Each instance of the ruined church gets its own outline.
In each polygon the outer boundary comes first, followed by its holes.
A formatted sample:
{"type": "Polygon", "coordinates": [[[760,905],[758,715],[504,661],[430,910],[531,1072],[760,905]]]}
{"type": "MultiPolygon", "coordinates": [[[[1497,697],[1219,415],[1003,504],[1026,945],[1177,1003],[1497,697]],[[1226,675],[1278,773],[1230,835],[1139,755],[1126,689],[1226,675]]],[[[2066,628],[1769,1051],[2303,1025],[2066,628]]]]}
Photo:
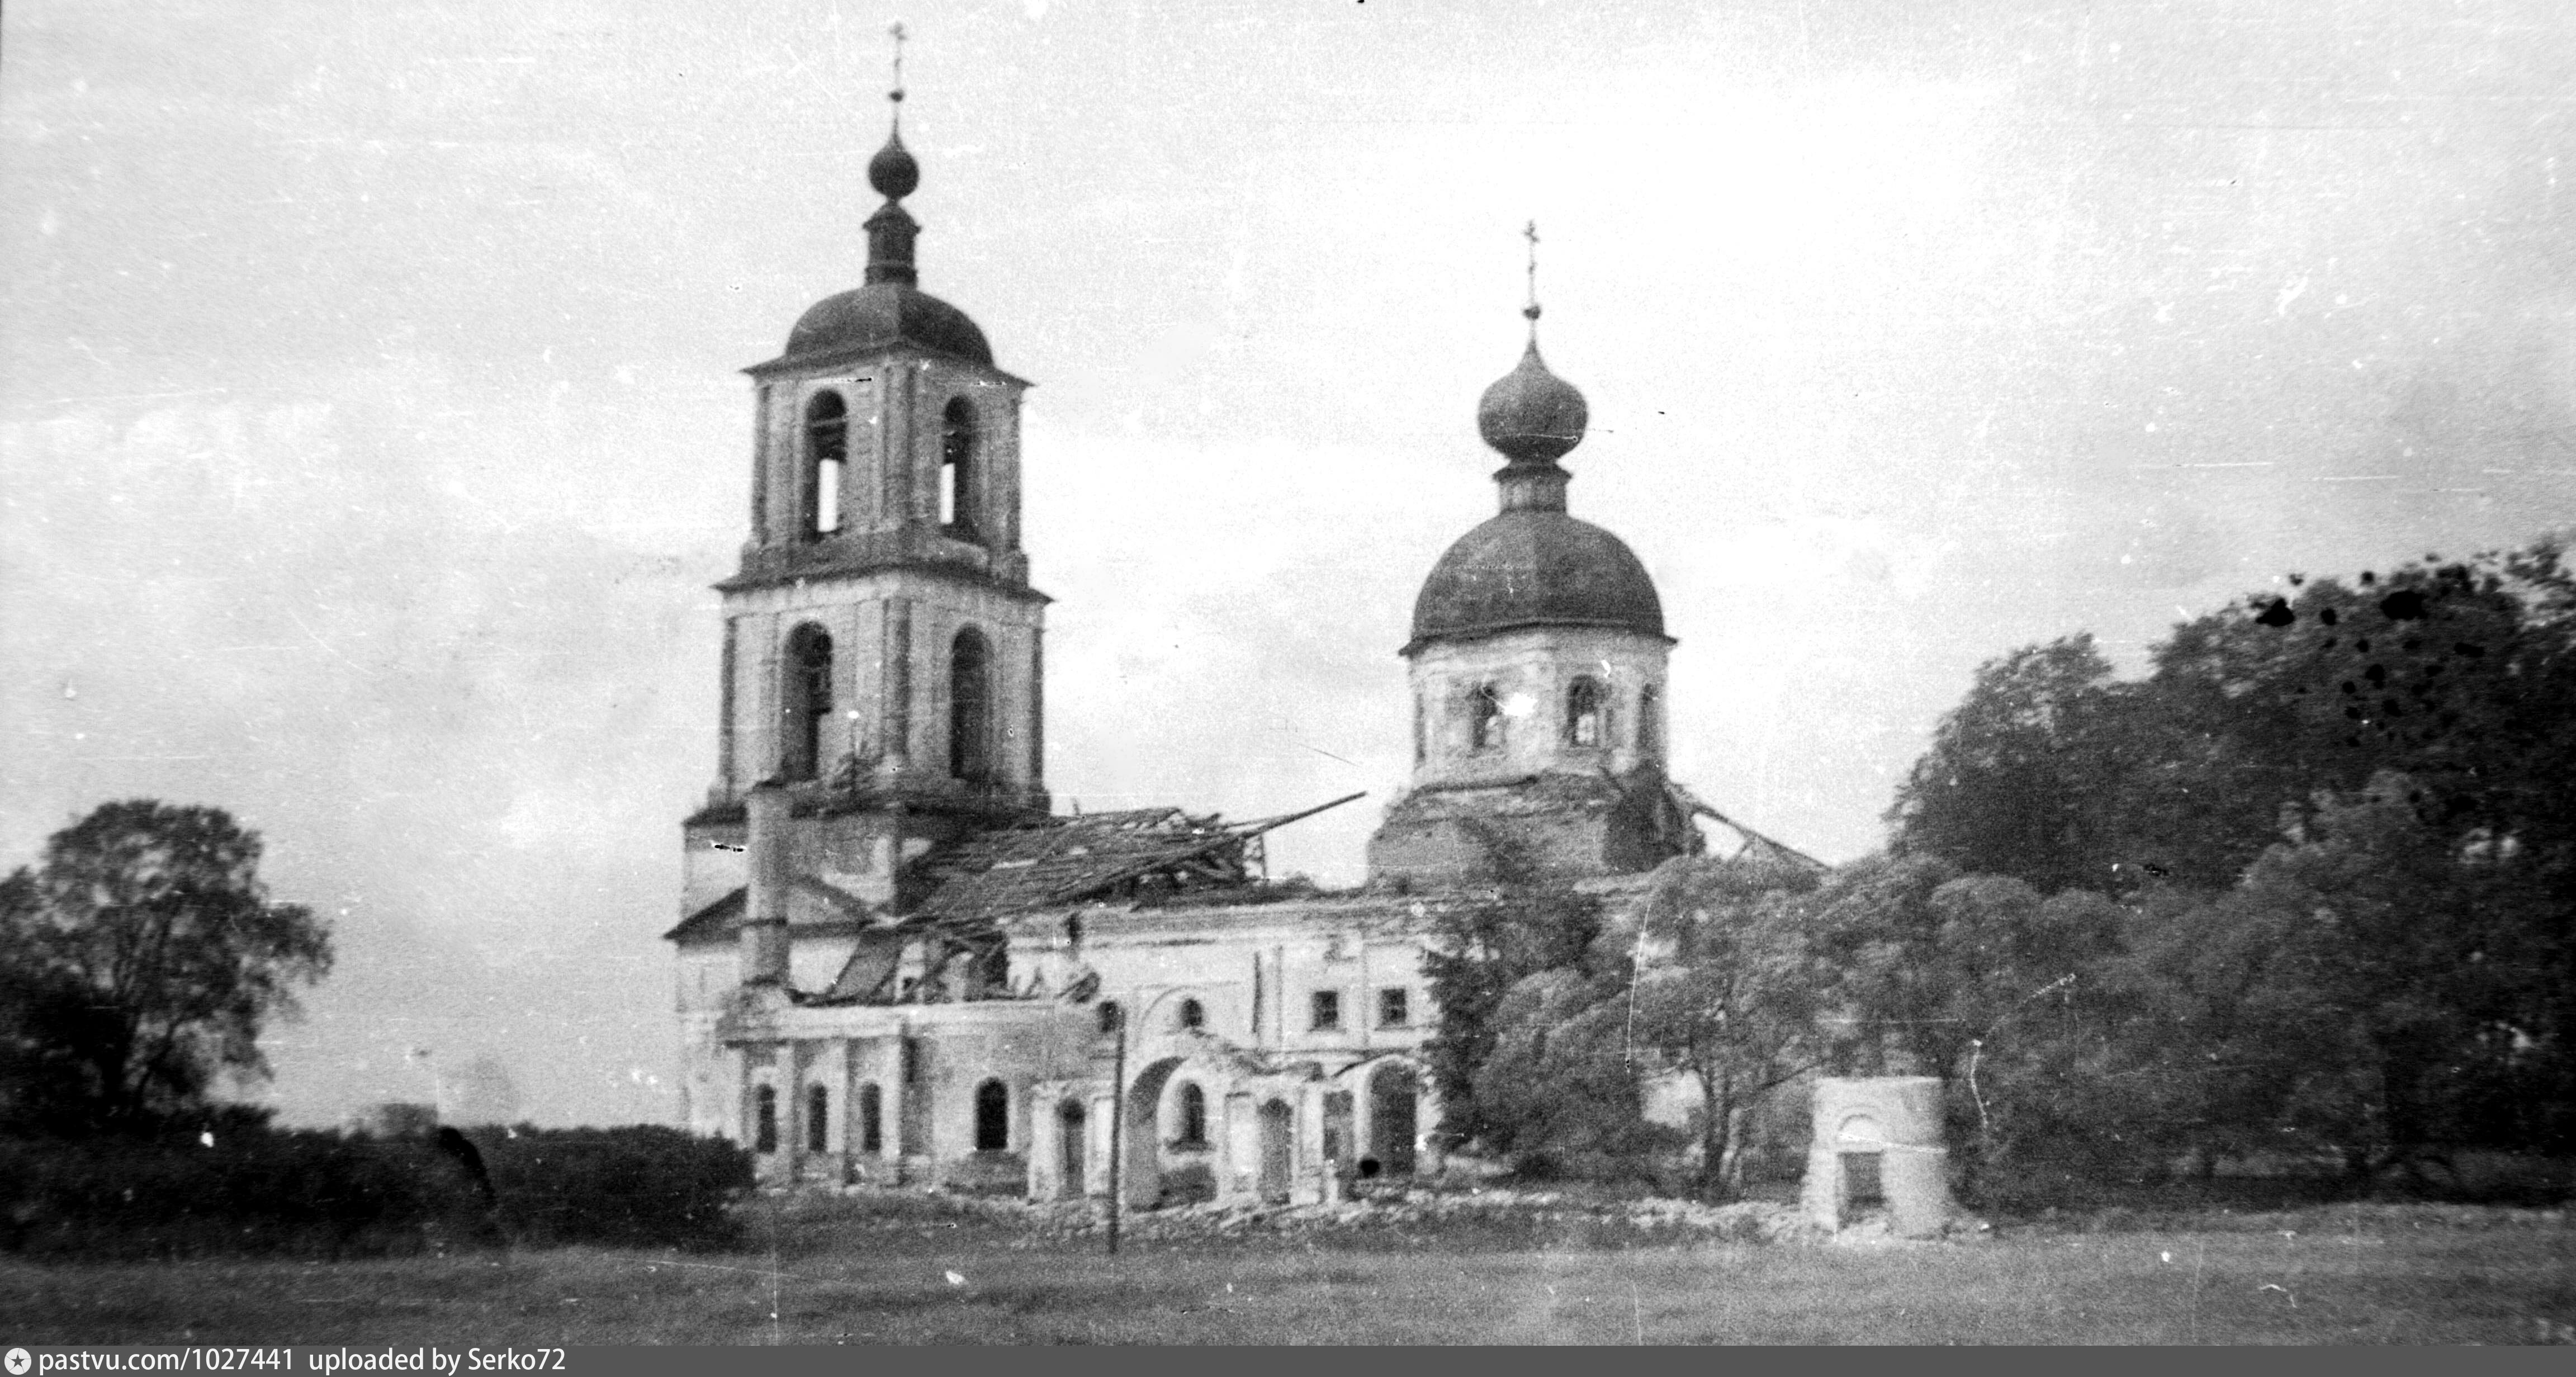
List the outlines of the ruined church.
{"type": "Polygon", "coordinates": [[[684,822],[685,882],[675,944],[687,1126],[745,1143],[771,1183],[872,1183],[1125,1200],[1316,1201],[1360,1177],[1400,1178],[1435,1165],[1439,1106],[1418,1054],[1436,1021],[1420,960],[1443,908],[1480,902],[1494,851],[1614,899],[1638,894],[1655,865],[1704,849],[1698,816],[1718,816],[1664,776],[1667,637],[1656,587],[1621,539],[1568,513],[1566,458],[1586,430],[1585,398],[1540,359],[1533,301],[1529,348],[1477,405],[1477,429],[1499,455],[1499,509],[1440,555],[1418,593],[1407,645],[1412,771],[1369,842],[1367,883],[1339,894],[1263,881],[1263,834],[1306,814],[1236,822],[1170,807],[1070,816],[1053,813],[1044,777],[1044,607],[1021,544],[1022,391],[970,316],[919,288],[910,197],[921,177],[898,129],[867,167],[882,204],[868,220],[864,282],[807,309],[775,359],[751,367],[756,416],[749,540],[724,583],[717,775],[704,807],[684,822]]]}

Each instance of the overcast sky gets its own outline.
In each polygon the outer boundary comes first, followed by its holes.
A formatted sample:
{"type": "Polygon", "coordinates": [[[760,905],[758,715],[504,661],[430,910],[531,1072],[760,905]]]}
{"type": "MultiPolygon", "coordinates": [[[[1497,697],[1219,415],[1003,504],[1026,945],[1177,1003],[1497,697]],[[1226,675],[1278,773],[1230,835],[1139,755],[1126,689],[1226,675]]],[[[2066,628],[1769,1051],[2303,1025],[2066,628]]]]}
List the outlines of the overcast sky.
{"type": "Polygon", "coordinates": [[[2576,161],[2568,158],[2576,28],[2561,0],[2266,3],[1046,3],[214,3],[12,0],[1,19],[0,857],[17,864],[81,811],[122,796],[220,804],[266,835],[272,887],[335,921],[341,964],[273,1044],[273,1099],[301,1122],[506,1071],[527,1116],[553,1123],[669,1118],[679,831],[713,776],[717,599],[744,533],[751,420],[744,366],[773,356],[802,308],[860,278],[865,159],[885,137],[886,24],[904,17],[923,285],[976,317],[1004,367],[1027,378],[1026,542],[1049,608],[1048,772],[1061,808],[1168,802],[1251,817],[1366,788],[1370,798],[1275,837],[1272,866],[1346,884],[1406,762],[1402,644],[1415,589],[1444,546],[1494,510],[1473,404],[1519,352],[1524,220],[1539,222],[1546,355],[1591,401],[1571,507],[1626,538],[1658,580],[1671,633],[1675,773],[1720,807],[1831,861],[1873,849],[1893,787],[1979,663],[2019,645],[2090,629],[2131,669],[2171,623],[2278,580],[2522,544],[2576,521],[2576,161]]]}

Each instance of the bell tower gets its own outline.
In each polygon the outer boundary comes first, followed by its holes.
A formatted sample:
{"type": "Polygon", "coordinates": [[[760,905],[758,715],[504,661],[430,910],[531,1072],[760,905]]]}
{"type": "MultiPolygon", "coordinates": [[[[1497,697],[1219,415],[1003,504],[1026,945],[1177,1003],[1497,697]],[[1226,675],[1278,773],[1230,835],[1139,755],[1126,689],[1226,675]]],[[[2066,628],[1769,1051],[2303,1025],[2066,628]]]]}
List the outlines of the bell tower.
{"type": "Polygon", "coordinates": [[[749,533],[736,574],[719,584],[723,613],[717,771],[706,808],[689,821],[688,912],[750,879],[740,855],[755,815],[772,814],[795,834],[793,869],[874,905],[902,905],[896,881],[904,862],[940,841],[1050,806],[1043,782],[1042,594],[1030,586],[1020,539],[1020,402],[1029,383],[998,368],[983,332],[963,311],[919,289],[914,250],[920,227],[902,202],[920,187],[921,168],[900,137],[901,88],[895,89],[893,130],[866,170],[882,203],[863,224],[868,252],[862,285],[816,302],[795,324],[780,356],[751,367],[755,416],[749,533]],[[755,792],[781,796],[753,809],[755,792]]]}

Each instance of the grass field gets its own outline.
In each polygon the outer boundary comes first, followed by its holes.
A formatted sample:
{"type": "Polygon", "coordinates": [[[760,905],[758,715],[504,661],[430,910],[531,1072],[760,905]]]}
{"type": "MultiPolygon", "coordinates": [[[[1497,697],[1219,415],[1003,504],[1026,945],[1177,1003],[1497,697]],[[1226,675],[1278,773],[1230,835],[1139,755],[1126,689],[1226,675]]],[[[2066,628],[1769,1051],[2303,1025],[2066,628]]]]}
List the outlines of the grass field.
{"type": "Polygon", "coordinates": [[[851,1199],[759,1204],[762,1252],[711,1256],[588,1248],[332,1263],[250,1261],[144,1265],[37,1265],[0,1260],[0,1339],[22,1344],[425,1343],[484,1346],[619,1343],[2030,1343],[2527,1343],[2576,1341],[2576,1233],[2562,1212],[2415,1206],[2348,1206],[2204,1220],[2205,1227],[2112,1233],[2010,1228],[1963,1244],[1775,1245],[1619,1241],[1546,1223],[1134,1244],[1111,1260],[1093,1239],[1040,1241],[1012,1221],[933,1201],[851,1199]]]}

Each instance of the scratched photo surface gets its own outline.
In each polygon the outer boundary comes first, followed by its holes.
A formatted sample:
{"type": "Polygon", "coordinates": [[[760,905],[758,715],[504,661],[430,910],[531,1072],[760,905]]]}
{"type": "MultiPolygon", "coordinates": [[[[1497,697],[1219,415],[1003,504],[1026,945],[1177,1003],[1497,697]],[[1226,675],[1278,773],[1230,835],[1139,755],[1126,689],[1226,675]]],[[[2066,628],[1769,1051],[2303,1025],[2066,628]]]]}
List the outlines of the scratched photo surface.
{"type": "Polygon", "coordinates": [[[1893,789],[1984,660],[2083,630],[2128,674],[2172,624],[2286,580],[2531,544],[2576,511],[2576,186],[2565,190],[2576,21],[2550,0],[2321,0],[2248,6],[1312,3],[599,3],[25,3],[0,17],[0,218],[6,286],[0,432],[0,852],[15,866],[90,807],[131,796],[220,805],[265,836],[270,887],[331,920],[339,963],[266,1038],[281,1122],[330,1126],[367,1103],[460,1096],[545,1126],[678,1121],[671,987],[681,819],[703,804],[717,765],[719,595],[748,530],[752,364],[775,356],[800,311],[861,278],[868,156],[885,137],[886,24],[903,17],[921,283],[980,322],[1000,367],[1026,379],[1024,544],[1047,607],[1046,778],[1060,810],[1162,803],[1259,818],[1365,790],[1369,798],[1270,836],[1269,870],[1345,887],[1410,764],[1403,646],[1417,588],[1444,547],[1493,510],[1476,398],[1519,357],[1533,220],[1546,358],[1590,403],[1569,506],[1624,539],[1653,575],[1671,636],[1671,773],[1730,815],[1829,863],[1879,847],[1893,789]]]}

